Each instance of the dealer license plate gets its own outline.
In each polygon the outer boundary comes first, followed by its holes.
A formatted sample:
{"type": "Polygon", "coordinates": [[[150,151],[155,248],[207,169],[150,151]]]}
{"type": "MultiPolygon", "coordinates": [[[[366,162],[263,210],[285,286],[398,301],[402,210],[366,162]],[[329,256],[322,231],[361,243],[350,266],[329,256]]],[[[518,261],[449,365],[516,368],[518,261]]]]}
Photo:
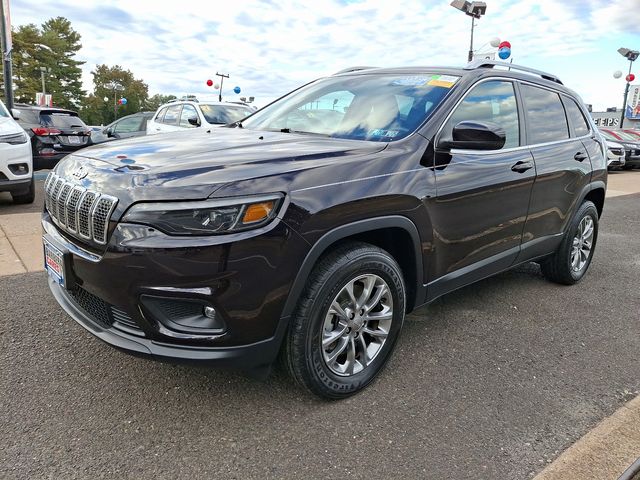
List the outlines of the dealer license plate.
{"type": "Polygon", "coordinates": [[[64,253],[45,239],[43,239],[44,249],[44,257],[45,269],[47,272],[59,285],[64,286],[65,273],[64,270],[64,253]]]}

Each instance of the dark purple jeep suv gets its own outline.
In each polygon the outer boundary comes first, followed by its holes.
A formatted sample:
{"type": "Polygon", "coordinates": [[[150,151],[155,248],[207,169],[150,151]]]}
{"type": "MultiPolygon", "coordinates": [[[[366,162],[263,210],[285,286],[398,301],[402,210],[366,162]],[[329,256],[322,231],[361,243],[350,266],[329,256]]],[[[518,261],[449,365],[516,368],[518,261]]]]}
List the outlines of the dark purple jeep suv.
{"type": "Polygon", "coordinates": [[[62,308],[93,335],[121,350],[148,357],[266,371],[279,356],[294,379],[313,393],[328,398],[345,398],[368,385],[388,360],[408,312],[458,288],[528,261],[537,261],[549,280],[570,285],[580,280],[592,261],[606,189],[606,147],[579,98],[552,75],[513,65],[506,71],[499,62],[482,62],[461,69],[437,68],[353,69],[306,84],[243,120],[222,128],[134,139],[84,149],[61,160],[46,181],[46,207],[42,218],[49,286],[62,308]]]}

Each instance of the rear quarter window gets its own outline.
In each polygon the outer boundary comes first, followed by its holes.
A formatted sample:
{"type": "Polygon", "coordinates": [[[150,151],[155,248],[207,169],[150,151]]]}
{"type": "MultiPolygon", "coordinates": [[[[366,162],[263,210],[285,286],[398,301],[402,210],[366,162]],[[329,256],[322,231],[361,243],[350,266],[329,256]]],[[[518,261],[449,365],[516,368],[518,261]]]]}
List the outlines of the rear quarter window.
{"type": "Polygon", "coordinates": [[[568,118],[571,124],[574,137],[579,137],[587,135],[590,129],[588,123],[579,107],[575,101],[569,97],[563,96],[563,100],[568,118]]]}

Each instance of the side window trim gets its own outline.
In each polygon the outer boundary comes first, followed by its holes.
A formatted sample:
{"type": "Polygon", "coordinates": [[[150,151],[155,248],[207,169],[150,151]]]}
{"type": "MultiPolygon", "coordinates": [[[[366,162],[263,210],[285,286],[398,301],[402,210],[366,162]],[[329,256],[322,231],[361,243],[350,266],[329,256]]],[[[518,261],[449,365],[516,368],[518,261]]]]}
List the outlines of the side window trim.
{"type": "Polygon", "coordinates": [[[520,131],[520,145],[515,147],[505,148],[497,150],[465,150],[451,149],[452,153],[476,153],[485,155],[518,150],[524,148],[528,148],[526,144],[523,140],[523,126],[522,121],[523,111],[521,105],[520,93],[517,87],[517,80],[512,78],[495,76],[481,79],[469,86],[466,91],[458,100],[444,118],[434,138],[434,148],[439,142],[443,130],[450,118],[455,112],[459,106],[476,87],[483,83],[493,81],[502,81],[511,83],[513,87],[516,101],[516,105],[518,117],[518,123],[520,131]]]}

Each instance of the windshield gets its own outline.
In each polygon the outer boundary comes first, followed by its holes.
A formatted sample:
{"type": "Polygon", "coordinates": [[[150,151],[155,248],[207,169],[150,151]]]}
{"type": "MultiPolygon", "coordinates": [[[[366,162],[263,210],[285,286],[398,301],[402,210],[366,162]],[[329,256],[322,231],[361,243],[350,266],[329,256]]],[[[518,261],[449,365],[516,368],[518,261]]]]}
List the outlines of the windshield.
{"type": "Polygon", "coordinates": [[[620,138],[618,138],[610,133],[610,132],[604,130],[600,130],[601,135],[606,139],[616,142],[620,141],[620,138]]]}
{"type": "Polygon", "coordinates": [[[363,74],[325,78],[312,83],[292,93],[259,111],[242,123],[243,127],[250,129],[318,134],[338,138],[389,142],[403,138],[417,129],[432,112],[459,78],[455,76],[426,74],[419,75],[363,74]]]}
{"type": "Polygon", "coordinates": [[[623,131],[616,131],[615,133],[621,137],[622,139],[634,142],[636,142],[638,141],[638,137],[636,137],[636,136],[623,131]]]}
{"type": "Polygon", "coordinates": [[[4,104],[0,101],[0,117],[8,117],[10,116],[4,104]]]}
{"type": "Polygon", "coordinates": [[[64,112],[47,112],[40,112],[40,124],[43,126],[54,127],[63,129],[72,128],[86,128],[86,126],[82,120],[78,116],[64,112]]]}
{"type": "Polygon", "coordinates": [[[239,121],[251,114],[253,110],[247,107],[241,106],[216,105],[208,104],[201,104],[200,107],[204,116],[208,123],[213,124],[225,124],[234,123],[239,121]]]}

